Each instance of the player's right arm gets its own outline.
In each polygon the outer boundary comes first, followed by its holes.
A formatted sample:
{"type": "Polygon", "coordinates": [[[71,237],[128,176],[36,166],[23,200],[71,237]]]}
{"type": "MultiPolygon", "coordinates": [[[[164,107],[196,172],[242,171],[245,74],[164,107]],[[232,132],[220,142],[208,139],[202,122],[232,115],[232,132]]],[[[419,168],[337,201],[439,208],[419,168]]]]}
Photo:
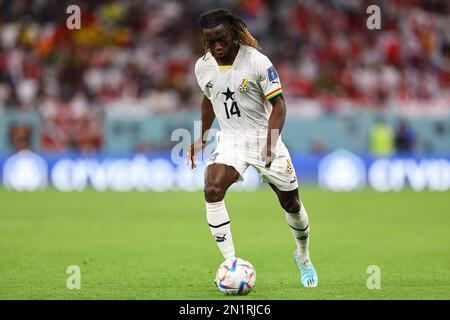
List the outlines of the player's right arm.
{"type": "Polygon", "coordinates": [[[196,154],[204,148],[209,131],[213,123],[215,116],[212,104],[208,97],[207,98],[204,94],[201,107],[201,137],[195,142],[191,145],[188,151],[188,159],[191,165],[191,169],[194,169],[196,167],[195,162],[195,158],[196,154]]]}

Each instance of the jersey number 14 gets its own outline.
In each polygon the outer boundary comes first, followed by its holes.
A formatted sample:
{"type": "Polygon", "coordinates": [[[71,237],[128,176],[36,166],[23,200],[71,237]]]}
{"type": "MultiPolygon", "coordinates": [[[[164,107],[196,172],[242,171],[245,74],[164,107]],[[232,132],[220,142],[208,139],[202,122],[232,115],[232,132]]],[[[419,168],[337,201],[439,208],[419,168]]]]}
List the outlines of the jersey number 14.
{"type": "Polygon", "coordinates": [[[240,109],[239,111],[238,105],[236,101],[234,101],[231,106],[230,110],[228,110],[228,106],[226,102],[224,103],[225,107],[226,115],[227,115],[227,119],[231,119],[229,118],[233,115],[237,115],[238,117],[242,116],[240,114],[240,109]]]}

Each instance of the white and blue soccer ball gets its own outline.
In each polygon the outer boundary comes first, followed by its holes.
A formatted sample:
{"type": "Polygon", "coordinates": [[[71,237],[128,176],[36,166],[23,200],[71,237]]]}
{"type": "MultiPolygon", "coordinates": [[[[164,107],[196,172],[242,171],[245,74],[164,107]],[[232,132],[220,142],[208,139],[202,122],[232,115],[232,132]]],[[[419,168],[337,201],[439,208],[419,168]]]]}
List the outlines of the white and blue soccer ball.
{"type": "Polygon", "coordinates": [[[252,291],[256,283],[256,271],[250,262],[240,258],[233,257],[226,260],[220,265],[216,273],[215,284],[220,291],[227,295],[247,295],[252,291]]]}

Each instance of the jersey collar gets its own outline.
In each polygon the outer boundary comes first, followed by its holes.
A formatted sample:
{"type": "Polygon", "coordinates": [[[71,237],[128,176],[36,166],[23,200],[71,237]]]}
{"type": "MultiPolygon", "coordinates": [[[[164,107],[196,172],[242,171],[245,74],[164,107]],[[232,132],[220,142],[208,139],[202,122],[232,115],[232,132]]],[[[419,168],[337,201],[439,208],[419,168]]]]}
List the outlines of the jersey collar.
{"type": "Polygon", "coordinates": [[[219,70],[220,69],[233,69],[231,68],[235,65],[242,50],[242,45],[239,45],[238,51],[234,59],[233,64],[229,65],[218,65],[218,63],[216,59],[214,57],[214,60],[219,70]]]}

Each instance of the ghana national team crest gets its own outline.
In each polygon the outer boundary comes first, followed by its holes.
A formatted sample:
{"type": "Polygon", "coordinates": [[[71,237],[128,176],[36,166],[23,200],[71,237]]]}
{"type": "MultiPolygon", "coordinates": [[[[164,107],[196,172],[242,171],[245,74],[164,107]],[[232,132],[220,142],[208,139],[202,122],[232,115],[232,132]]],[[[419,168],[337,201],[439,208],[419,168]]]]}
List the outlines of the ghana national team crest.
{"type": "Polygon", "coordinates": [[[249,92],[249,87],[248,82],[250,81],[246,78],[244,78],[238,89],[240,91],[238,92],[244,93],[244,94],[249,92]]]}
{"type": "Polygon", "coordinates": [[[290,159],[285,160],[287,161],[286,170],[284,171],[288,174],[292,174],[294,173],[294,169],[290,159]]]}

